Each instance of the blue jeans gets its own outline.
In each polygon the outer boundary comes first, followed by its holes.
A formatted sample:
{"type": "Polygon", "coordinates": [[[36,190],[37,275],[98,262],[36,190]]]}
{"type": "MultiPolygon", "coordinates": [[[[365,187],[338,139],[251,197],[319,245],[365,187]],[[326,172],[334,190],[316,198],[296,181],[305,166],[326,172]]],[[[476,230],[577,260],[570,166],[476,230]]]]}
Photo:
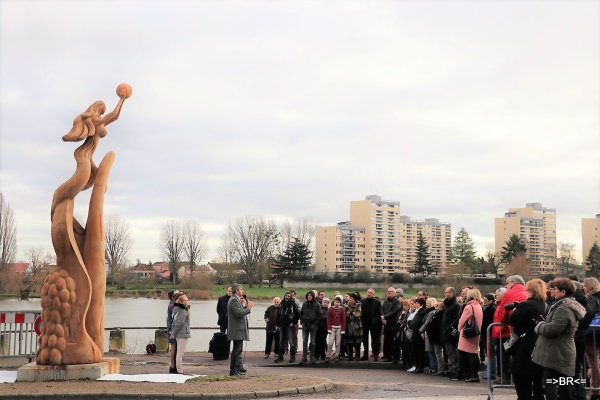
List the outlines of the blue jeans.
{"type": "Polygon", "coordinates": [[[439,369],[438,368],[437,358],[435,352],[433,351],[427,351],[427,352],[429,359],[429,365],[430,369],[435,370],[439,369]]]}
{"type": "Polygon", "coordinates": [[[279,332],[280,337],[279,344],[279,358],[283,358],[285,350],[285,339],[287,334],[287,336],[290,348],[290,356],[294,358],[296,354],[295,331],[295,326],[291,325],[293,326],[280,327],[279,332]]]}
{"type": "Polygon", "coordinates": [[[315,356],[315,344],[316,336],[318,329],[318,324],[314,324],[310,327],[302,326],[303,344],[303,352],[302,356],[305,360],[308,353],[308,338],[310,333],[310,356],[312,360],[315,356]]]}
{"type": "Polygon", "coordinates": [[[243,343],[243,340],[233,340],[233,346],[231,354],[230,367],[230,374],[239,372],[240,357],[243,343]]]}

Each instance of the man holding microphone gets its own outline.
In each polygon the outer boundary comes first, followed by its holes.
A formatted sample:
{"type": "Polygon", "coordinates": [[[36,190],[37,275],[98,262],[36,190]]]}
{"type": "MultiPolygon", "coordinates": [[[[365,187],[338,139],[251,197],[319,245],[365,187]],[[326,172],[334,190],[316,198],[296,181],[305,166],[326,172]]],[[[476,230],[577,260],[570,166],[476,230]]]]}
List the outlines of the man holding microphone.
{"type": "Polygon", "coordinates": [[[233,341],[233,346],[231,354],[230,369],[230,376],[239,376],[245,374],[246,370],[240,364],[240,359],[243,341],[249,341],[249,335],[248,322],[246,316],[249,315],[254,304],[252,301],[246,300],[243,296],[243,289],[242,285],[237,283],[232,285],[232,295],[227,304],[228,322],[227,334],[228,340],[233,341]]]}

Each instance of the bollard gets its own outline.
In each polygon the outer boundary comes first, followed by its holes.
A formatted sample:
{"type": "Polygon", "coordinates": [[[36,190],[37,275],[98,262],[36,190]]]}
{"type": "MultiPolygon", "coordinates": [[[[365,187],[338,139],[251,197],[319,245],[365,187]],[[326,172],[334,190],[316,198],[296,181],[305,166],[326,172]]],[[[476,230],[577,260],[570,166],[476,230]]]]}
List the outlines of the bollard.
{"type": "Polygon", "coordinates": [[[162,352],[168,352],[167,333],[166,329],[158,329],[156,330],[155,331],[155,338],[154,345],[155,343],[157,353],[162,352]]]}
{"type": "Polygon", "coordinates": [[[109,352],[125,353],[125,331],[118,328],[116,331],[110,331],[109,338],[109,352]]]}
{"type": "Polygon", "coordinates": [[[9,346],[10,336],[5,334],[0,334],[0,355],[3,356],[9,355],[9,346]]]}

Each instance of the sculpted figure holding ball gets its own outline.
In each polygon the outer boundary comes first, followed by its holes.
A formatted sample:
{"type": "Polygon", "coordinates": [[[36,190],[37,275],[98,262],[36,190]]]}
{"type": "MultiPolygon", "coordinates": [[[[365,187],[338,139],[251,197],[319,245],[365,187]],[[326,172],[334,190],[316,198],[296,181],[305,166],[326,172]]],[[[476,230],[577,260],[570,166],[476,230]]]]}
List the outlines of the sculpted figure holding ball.
{"type": "Polygon", "coordinates": [[[107,134],[106,125],[118,120],[124,100],[131,96],[132,91],[130,85],[122,84],[117,87],[117,94],[120,99],[114,110],[105,116],[106,107],[103,101],[94,102],[86,111],[75,118],[71,131],[63,137],[63,141],[85,141],[75,152],[76,170],[70,178],[56,189],[51,207],[51,237],[56,254],[57,266],[46,275],[41,291],[42,319],[41,333],[36,358],[37,365],[61,365],[95,363],[102,360],[104,344],[104,318],[106,282],[103,224],[103,206],[109,172],[115,159],[115,152],[109,151],[97,167],[92,158],[100,139],[107,134]],[[84,228],[73,216],[74,199],[80,192],[92,188],[87,221],[84,228]]]}

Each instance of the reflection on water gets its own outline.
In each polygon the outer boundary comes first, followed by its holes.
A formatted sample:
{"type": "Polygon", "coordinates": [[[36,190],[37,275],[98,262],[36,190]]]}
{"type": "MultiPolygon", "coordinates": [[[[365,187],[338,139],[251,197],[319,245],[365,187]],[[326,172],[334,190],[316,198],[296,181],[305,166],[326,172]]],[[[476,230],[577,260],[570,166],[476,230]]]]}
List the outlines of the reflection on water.
{"type": "MultiPolygon", "coordinates": [[[[131,327],[166,327],[166,312],[169,300],[138,298],[122,298],[116,299],[106,298],[105,324],[106,328],[131,327]]],[[[191,352],[202,351],[207,351],[209,342],[214,332],[218,332],[217,324],[216,300],[209,300],[205,301],[191,301],[191,327],[213,327],[217,328],[213,330],[192,330],[192,338],[188,341],[187,350],[191,352]]],[[[154,340],[154,330],[136,330],[126,330],[126,348],[128,353],[144,353],[146,345],[150,340],[154,340]]],[[[0,300],[0,312],[13,311],[41,311],[40,299],[32,299],[28,301],[20,301],[16,299],[0,300]]],[[[249,323],[251,327],[264,327],[264,313],[270,302],[256,302],[249,317],[249,323]]],[[[244,343],[247,351],[262,351],[264,348],[265,330],[250,330],[250,342],[244,343]]],[[[108,351],[108,330],[105,334],[105,351],[108,351]]]]}

